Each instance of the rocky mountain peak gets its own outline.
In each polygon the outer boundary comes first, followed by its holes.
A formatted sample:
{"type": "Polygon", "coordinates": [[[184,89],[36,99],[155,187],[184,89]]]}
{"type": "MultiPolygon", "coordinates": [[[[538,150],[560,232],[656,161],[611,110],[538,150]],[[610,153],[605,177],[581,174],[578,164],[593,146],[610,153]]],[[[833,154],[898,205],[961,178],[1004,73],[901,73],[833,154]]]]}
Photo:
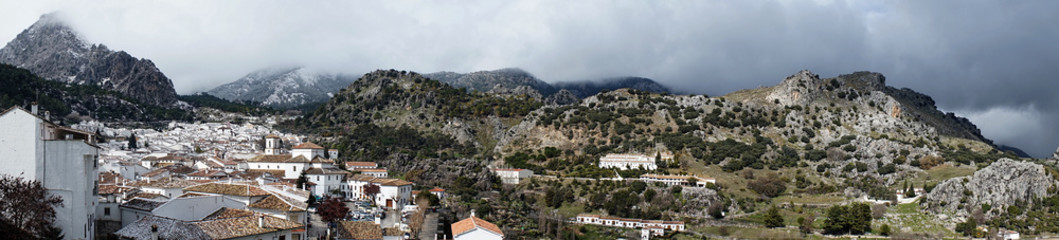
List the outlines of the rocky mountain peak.
{"type": "Polygon", "coordinates": [[[1053,158],[1057,160],[1059,160],[1059,150],[1058,148],[1054,154],[1053,152],[1053,158]]]}
{"type": "Polygon", "coordinates": [[[990,204],[992,208],[1001,211],[1007,210],[1006,206],[1014,205],[1018,201],[1029,203],[1048,194],[1048,189],[1056,185],[1055,181],[1043,166],[1039,164],[1003,158],[977,171],[971,176],[948,179],[938,184],[926,197],[928,208],[939,212],[944,211],[955,211],[959,215],[966,215],[970,214],[963,205],[978,206],[985,204],[990,204]]]}
{"type": "Polygon", "coordinates": [[[808,70],[802,70],[784,79],[780,84],[773,87],[773,91],[767,95],[766,100],[776,102],[783,105],[803,105],[813,101],[816,97],[812,93],[816,90],[822,89],[822,83],[819,78],[819,75],[813,73],[808,70]]]}
{"type": "Polygon", "coordinates": [[[353,82],[356,78],[348,75],[313,72],[299,66],[285,66],[265,68],[252,72],[237,80],[217,87],[207,92],[211,95],[230,100],[238,100],[258,102],[267,106],[290,107],[311,103],[326,101],[339,90],[353,82]]]}
{"type": "Polygon", "coordinates": [[[170,80],[149,60],[135,58],[122,51],[113,51],[101,44],[92,45],[87,42],[56,13],[44,14],[36,23],[25,30],[0,50],[0,63],[5,63],[29,70],[35,74],[49,80],[74,84],[95,85],[107,90],[117,91],[144,103],[161,106],[172,106],[176,101],[176,93],[170,80]]]}

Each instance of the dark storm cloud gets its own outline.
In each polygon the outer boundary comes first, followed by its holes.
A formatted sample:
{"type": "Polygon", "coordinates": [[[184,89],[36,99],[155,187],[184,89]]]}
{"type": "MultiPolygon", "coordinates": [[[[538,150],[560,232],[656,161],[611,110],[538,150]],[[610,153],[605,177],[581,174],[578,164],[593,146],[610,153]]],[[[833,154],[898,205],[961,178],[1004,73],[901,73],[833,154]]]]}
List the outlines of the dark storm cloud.
{"type": "Polygon", "coordinates": [[[1059,28],[1052,27],[1059,19],[1059,1],[898,1],[876,2],[854,1],[505,1],[451,2],[395,1],[375,2],[189,1],[156,2],[124,1],[91,2],[44,2],[0,2],[12,14],[1,16],[0,39],[11,39],[43,13],[60,10],[88,39],[153,60],[172,80],[181,94],[200,91],[228,82],[256,69],[269,66],[299,64],[322,70],[357,74],[381,68],[407,69],[421,72],[446,71],[466,72],[519,66],[550,82],[630,75],[653,78],[676,89],[718,95],[740,89],[772,85],[798,70],[809,69],[825,77],[867,69],[885,74],[891,86],[908,87],[933,96],[941,108],[969,117],[991,138],[1001,144],[1014,145],[1040,157],[1049,154],[1059,143],[1059,131],[1053,122],[1059,118],[1059,96],[1054,71],[1059,64],[1059,28]]]}

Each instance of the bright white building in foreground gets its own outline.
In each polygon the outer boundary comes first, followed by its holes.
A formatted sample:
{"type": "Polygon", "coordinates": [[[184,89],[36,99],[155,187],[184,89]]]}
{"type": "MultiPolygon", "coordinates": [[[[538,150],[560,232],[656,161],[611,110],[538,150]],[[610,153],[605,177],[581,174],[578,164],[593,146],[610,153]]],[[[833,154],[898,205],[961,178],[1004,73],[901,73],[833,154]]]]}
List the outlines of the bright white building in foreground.
{"type": "Polygon", "coordinates": [[[99,147],[95,145],[95,139],[91,133],[56,125],[36,114],[36,105],[30,112],[18,107],[12,107],[0,113],[0,156],[4,156],[0,161],[0,174],[22,177],[27,180],[39,180],[51,196],[61,197],[63,201],[62,207],[55,207],[56,214],[55,223],[62,231],[66,239],[93,239],[94,228],[94,214],[98,200],[97,191],[97,171],[99,147]]]}

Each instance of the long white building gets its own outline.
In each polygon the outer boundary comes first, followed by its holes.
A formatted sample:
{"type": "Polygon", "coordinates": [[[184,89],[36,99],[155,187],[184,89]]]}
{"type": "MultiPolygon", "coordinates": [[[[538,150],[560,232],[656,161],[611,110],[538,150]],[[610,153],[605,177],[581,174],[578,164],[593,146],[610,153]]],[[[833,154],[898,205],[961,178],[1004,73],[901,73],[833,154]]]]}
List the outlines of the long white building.
{"type": "Polygon", "coordinates": [[[599,159],[599,168],[617,168],[623,170],[642,168],[648,170],[654,170],[658,168],[653,157],[637,154],[608,154],[599,159]]]}
{"type": "Polygon", "coordinates": [[[62,197],[63,203],[61,207],[55,207],[56,215],[55,225],[62,229],[65,239],[92,239],[95,227],[93,220],[98,198],[97,193],[97,171],[99,147],[95,145],[95,139],[91,133],[59,126],[36,114],[36,105],[30,112],[18,107],[12,107],[0,113],[0,156],[4,156],[0,161],[0,174],[22,177],[27,180],[39,180],[51,196],[62,197]]]}

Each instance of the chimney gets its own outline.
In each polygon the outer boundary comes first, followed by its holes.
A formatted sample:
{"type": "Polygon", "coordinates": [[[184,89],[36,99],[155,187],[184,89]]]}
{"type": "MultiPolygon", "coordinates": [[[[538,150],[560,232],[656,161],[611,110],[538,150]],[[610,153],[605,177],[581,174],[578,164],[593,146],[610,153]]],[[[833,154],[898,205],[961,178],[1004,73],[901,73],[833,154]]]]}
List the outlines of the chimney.
{"type": "Polygon", "coordinates": [[[38,105],[35,101],[31,103],[31,113],[35,115],[38,114],[38,105]]]}
{"type": "Polygon", "coordinates": [[[264,218],[265,218],[264,216],[260,216],[258,220],[259,220],[258,223],[258,227],[262,228],[266,227],[264,225],[264,218]]]}
{"type": "Polygon", "coordinates": [[[159,238],[158,230],[158,226],[156,225],[151,225],[151,235],[152,235],[151,239],[154,240],[158,240],[159,238]]]}

